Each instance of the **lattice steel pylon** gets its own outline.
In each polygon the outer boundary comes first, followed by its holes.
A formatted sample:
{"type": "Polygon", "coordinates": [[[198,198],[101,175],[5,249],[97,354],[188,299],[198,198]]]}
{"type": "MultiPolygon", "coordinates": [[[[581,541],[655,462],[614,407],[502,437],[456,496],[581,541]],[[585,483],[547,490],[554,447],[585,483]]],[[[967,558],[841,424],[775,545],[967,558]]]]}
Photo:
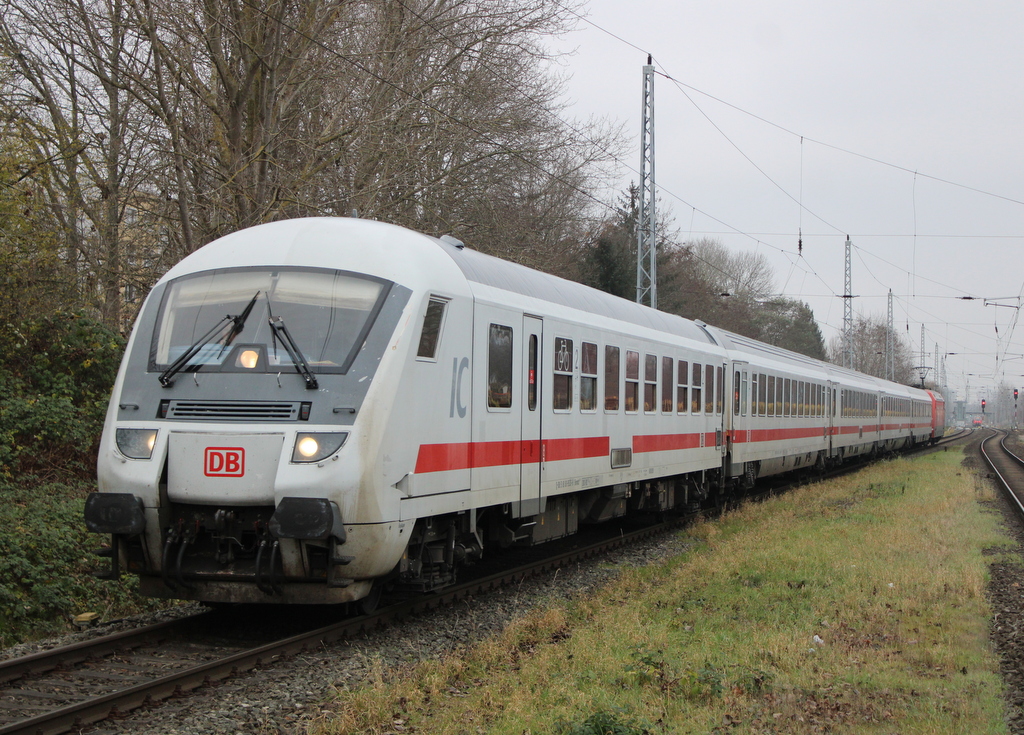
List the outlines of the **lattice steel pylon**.
{"type": "Polygon", "coordinates": [[[852,289],[852,263],[851,252],[852,244],[848,235],[845,244],[845,258],[844,309],[843,332],[844,349],[843,366],[854,370],[853,320],[852,289]]]}
{"type": "Polygon", "coordinates": [[[893,297],[891,288],[888,293],[888,305],[885,354],[886,363],[885,370],[885,378],[890,381],[895,381],[895,342],[893,302],[893,297]]]}
{"type": "Polygon", "coordinates": [[[637,275],[636,298],[637,303],[644,304],[646,299],[652,308],[657,308],[657,260],[655,194],[654,98],[653,86],[654,76],[654,68],[651,56],[648,56],[648,63],[643,68],[643,91],[641,141],[641,160],[639,209],[637,225],[637,275]]]}

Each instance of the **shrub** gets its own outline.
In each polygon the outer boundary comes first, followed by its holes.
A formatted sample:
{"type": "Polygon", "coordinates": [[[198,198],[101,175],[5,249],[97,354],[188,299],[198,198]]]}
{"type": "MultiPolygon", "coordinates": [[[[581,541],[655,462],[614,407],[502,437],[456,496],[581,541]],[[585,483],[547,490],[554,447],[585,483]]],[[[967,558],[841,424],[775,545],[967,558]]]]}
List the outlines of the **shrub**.
{"type": "Polygon", "coordinates": [[[124,346],[123,337],[83,314],[57,313],[15,324],[0,322],[0,478],[9,479],[30,474],[49,480],[89,479],[93,477],[96,451],[108,401],[124,346]]]}
{"type": "MultiPolygon", "coordinates": [[[[138,611],[141,606],[135,592],[138,580],[125,574],[120,583],[101,582],[91,575],[91,571],[106,564],[89,552],[103,540],[85,529],[83,518],[84,501],[90,485],[83,482],[74,485],[45,483],[30,475],[16,482],[0,481],[0,570],[0,648],[23,640],[67,631],[69,619],[78,613],[89,611],[99,612],[107,619],[138,611]]],[[[141,607],[155,607],[155,603],[145,602],[141,607]]]]}

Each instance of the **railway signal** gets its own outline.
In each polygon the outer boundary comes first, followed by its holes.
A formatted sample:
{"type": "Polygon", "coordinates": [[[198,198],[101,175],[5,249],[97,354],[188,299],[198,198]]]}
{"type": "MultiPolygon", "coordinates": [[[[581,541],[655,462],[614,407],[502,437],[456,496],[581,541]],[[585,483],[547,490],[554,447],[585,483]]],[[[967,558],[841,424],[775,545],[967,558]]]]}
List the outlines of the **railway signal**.
{"type": "Polygon", "coordinates": [[[986,400],[984,399],[982,399],[981,404],[982,412],[984,415],[985,411],[986,405],[986,400]]]}

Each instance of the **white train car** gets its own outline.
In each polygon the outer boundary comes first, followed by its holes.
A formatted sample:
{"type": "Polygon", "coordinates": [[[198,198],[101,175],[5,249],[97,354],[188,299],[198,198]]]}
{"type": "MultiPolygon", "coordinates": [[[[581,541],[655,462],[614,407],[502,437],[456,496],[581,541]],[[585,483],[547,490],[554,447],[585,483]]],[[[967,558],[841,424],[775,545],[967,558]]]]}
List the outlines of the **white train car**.
{"type": "Polygon", "coordinates": [[[86,523],[91,530],[111,535],[112,577],[123,569],[139,575],[144,594],[218,602],[373,603],[384,582],[424,590],[451,584],[459,566],[491,548],[544,542],[631,512],[662,511],[718,499],[764,475],[815,466],[933,436],[936,429],[883,427],[880,412],[908,389],[878,381],[472,251],[453,240],[431,238],[399,227],[356,219],[311,218],[263,225],[214,241],[176,265],[156,284],[139,314],[114,388],[98,459],[99,490],[86,501],[86,523]],[[843,413],[856,391],[876,396],[876,421],[865,437],[866,415],[843,413]]]}

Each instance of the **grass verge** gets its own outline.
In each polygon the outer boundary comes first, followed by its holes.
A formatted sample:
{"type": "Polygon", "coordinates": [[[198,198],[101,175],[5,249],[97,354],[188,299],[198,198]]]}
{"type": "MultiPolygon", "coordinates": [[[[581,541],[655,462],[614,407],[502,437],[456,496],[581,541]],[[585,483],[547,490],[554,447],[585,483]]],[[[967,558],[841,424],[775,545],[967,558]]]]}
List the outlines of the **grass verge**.
{"type": "Polygon", "coordinates": [[[959,450],[885,462],[848,477],[813,485],[686,530],[693,544],[688,552],[665,563],[626,571],[614,584],[576,603],[536,611],[495,637],[442,660],[428,660],[400,672],[381,669],[361,690],[339,692],[311,731],[320,735],[359,733],[566,733],[851,732],[920,733],[1005,732],[1002,684],[988,641],[989,611],[985,595],[988,553],[1011,544],[998,530],[998,517],[984,506],[991,493],[962,463],[959,450]]]}

